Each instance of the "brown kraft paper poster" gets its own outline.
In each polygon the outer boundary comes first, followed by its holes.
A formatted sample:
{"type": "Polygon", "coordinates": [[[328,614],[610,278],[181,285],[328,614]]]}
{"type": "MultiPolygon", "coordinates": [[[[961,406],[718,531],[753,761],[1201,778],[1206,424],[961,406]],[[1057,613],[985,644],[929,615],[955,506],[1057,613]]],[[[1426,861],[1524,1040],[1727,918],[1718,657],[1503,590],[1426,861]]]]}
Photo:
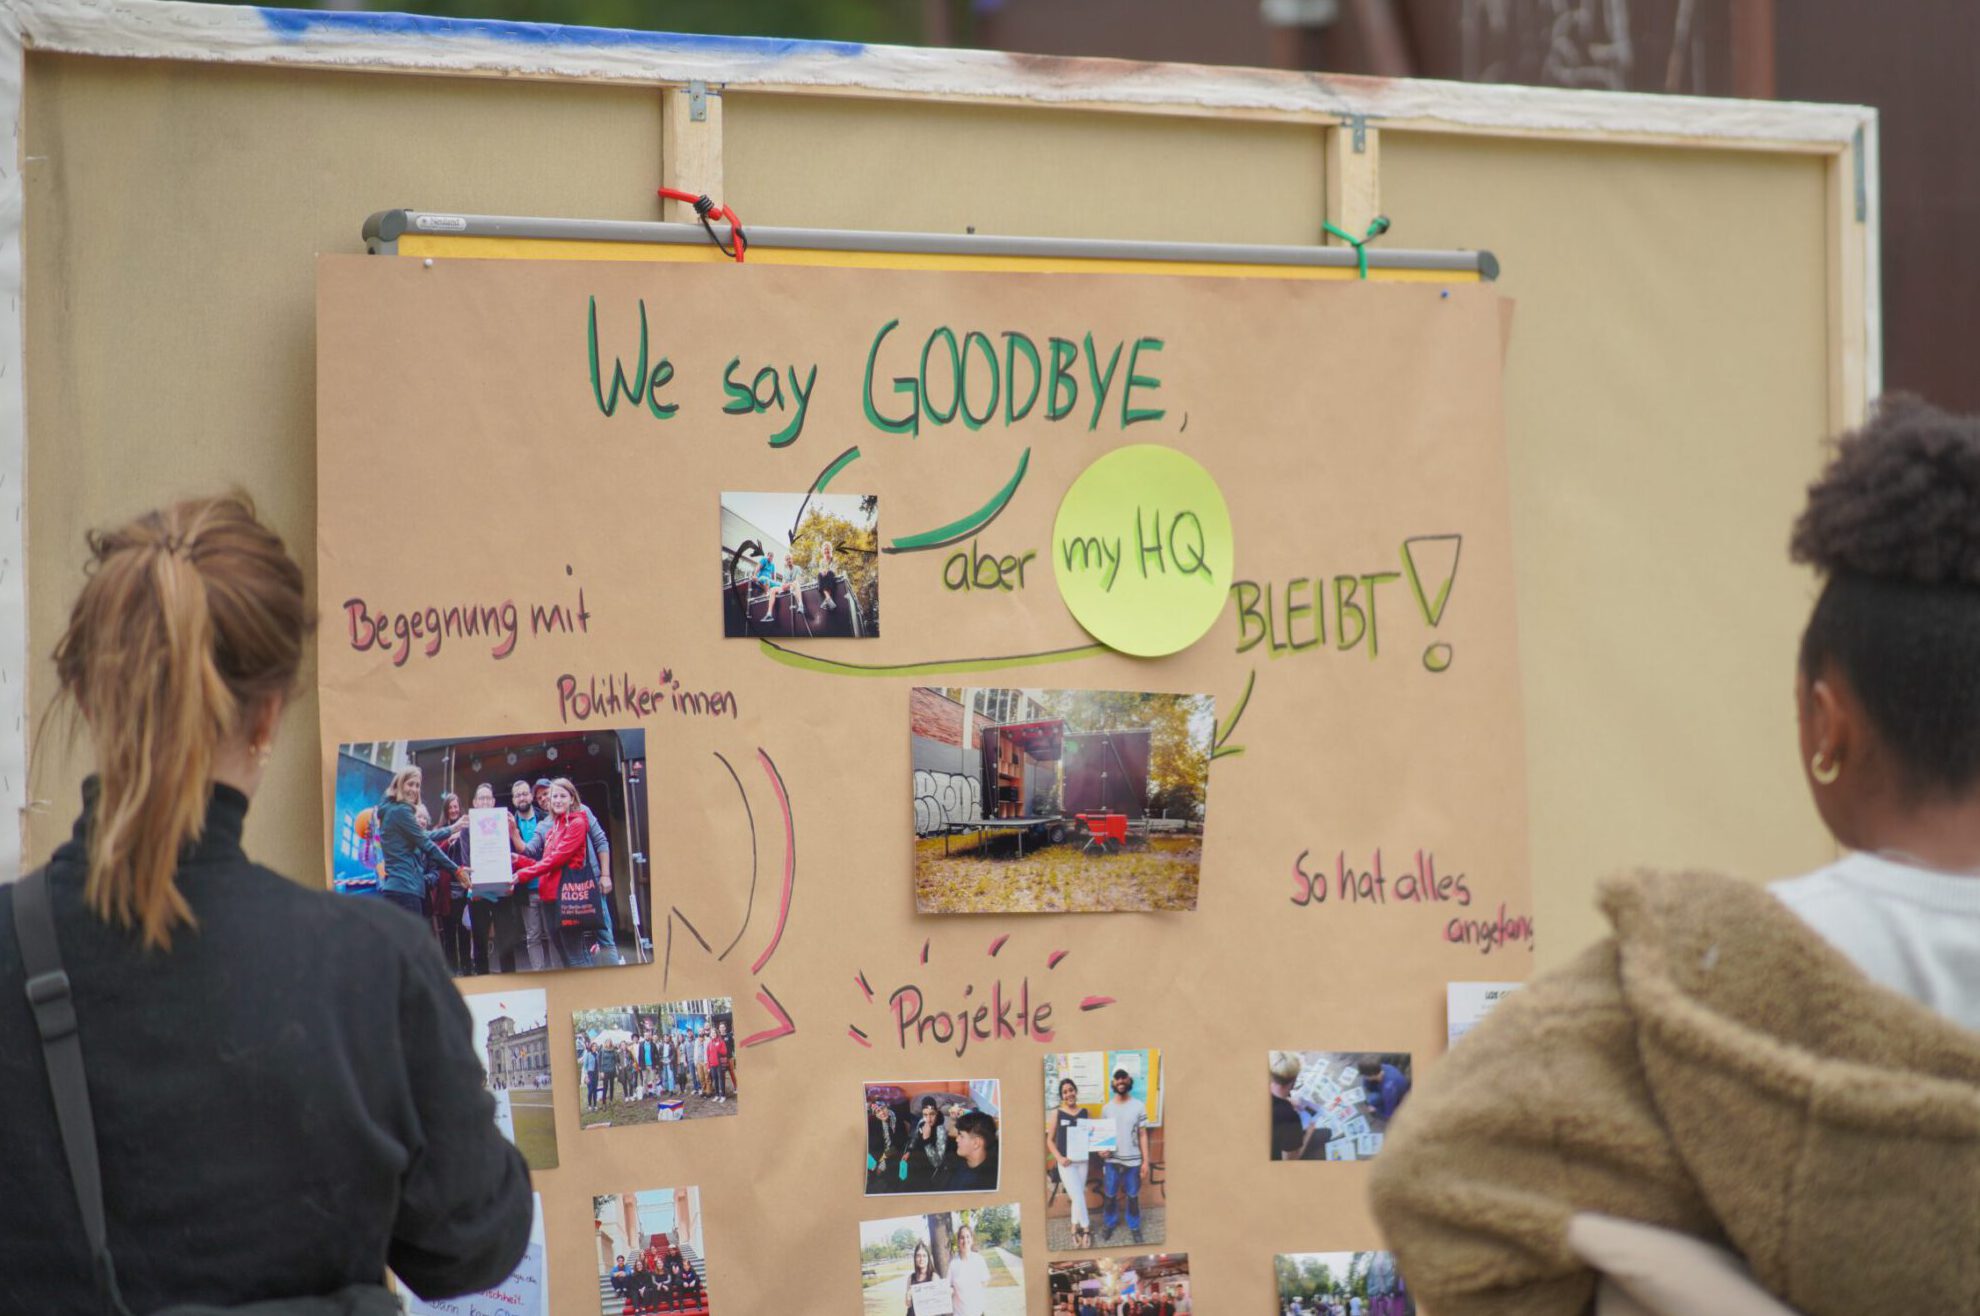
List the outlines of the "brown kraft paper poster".
{"type": "MultiPolygon", "coordinates": [[[[1159,1173],[1167,1251],[1188,1253],[1197,1310],[1268,1311],[1275,1254],[1375,1249],[1362,1165],[1285,1166],[1259,1154],[1270,1112],[1257,1069],[1273,1048],[1440,1055],[1446,981],[1523,979],[1533,935],[1500,369],[1501,299],[1481,286],[622,263],[331,258],[319,262],[320,701],[328,806],[339,745],[643,732],[643,756],[616,803],[644,829],[650,893],[643,945],[609,967],[530,974],[546,994],[559,1167],[540,1172],[553,1311],[589,1311],[602,1271],[593,1198],[656,1185],[698,1185],[711,1272],[709,1300],[724,1311],[862,1311],[860,1221],[881,1217],[847,1160],[866,1116],[847,1096],[872,1080],[999,1079],[1007,1099],[1000,1193],[1031,1226],[999,1273],[1021,1278],[1027,1311],[1048,1312],[1045,1055],[1158,1048],[1166,1076],[1159,1173]],[[1215,719],[1194,909],[1083,913],[916,913],[911,694],[915,688],[1169,693],[1211,700],[1215,719]],[[1055,585],[1054,514],[1073,479],[1104,453],[1143,442],[1181,450],[1213,475],[1229,508],[1236,559],[1222,614],[1195,644],[1158,660],[1094,649],[1055,585]],[[635,1002],[731,998],[741,1106],[736,1117],[581,1131],[572,1016],[635,1002]],[[723,634],[741,556],[716,572],[724,494],[814,490],[876,499],[874,581],[842,530],[827,581],[817,535],[770,525],[787,589],[766,603],[778,634],[723,634]],[[885,613],[876,635],[822,604],[871,587],[857,610],[885,613]]],[[[1166,508],[1122,507],[1123,573],[1184,565],[1136,557],[1135,533],[1166,508]]],[[[915,1211],[963,1213],[981,1201],[932,1193],[915,1211]]],[[[439,789],[473,794],[461,764],[439,789]]]]}

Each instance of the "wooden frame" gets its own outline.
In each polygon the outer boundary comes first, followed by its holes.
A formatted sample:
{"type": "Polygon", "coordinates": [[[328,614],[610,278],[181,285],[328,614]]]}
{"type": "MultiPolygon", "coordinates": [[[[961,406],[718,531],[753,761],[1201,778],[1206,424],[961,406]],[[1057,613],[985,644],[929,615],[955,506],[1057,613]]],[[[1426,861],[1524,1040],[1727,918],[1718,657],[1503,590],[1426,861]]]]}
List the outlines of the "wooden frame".
{"type": "MultiPolygon", "coordinates": [[[[147,0],[14,0],[0,12],[0,105],[14,138],[13,158],[0,173],[0,289],[10,300],[0,323],[0,787],[12,807],[0,807],[0,870],[17,867],[22,848],[21,809],[27,805],[27,626],[25,569],[21,125],[27,52],[368,72],[645,85],[661,89],[662,181],[722,198],[722,92],[924,100],[1128,114],[1302,123],[1325,128],[1327,220],[1358,236],[1380,208],[1380,137],[1386,133],[1437,133],[1634,146],[1813,154],[1828,160],[1829,423],[1834,430],[1856,423],[1881,388],[1876,112],[1862,107],[1705,99],[1067,58],[765,39],[712,37],[332,11],[313,12],[147,0]]],[[[691,219],[686,207],[670,202],[666,220],[691,219]]]]}

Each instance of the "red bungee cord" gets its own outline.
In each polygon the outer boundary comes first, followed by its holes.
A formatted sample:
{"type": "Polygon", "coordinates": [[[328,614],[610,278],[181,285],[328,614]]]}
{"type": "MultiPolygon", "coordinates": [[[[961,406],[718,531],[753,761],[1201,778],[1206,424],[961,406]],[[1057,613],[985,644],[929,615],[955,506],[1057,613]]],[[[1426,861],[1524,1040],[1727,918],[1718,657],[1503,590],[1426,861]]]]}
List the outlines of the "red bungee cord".
{"type": "Polygon", "coordinates": [[[728,205],[717,205],[709,196],[667,187],[659,187],[658,196],[691,205],[710,238],[722,252],[738,263],[744,263],[747,242],[746,234],[740,219],[728,205]],[[719,219],[729,223],[732,245],[725,245],[715,231],[710,219],[719,219]]]}

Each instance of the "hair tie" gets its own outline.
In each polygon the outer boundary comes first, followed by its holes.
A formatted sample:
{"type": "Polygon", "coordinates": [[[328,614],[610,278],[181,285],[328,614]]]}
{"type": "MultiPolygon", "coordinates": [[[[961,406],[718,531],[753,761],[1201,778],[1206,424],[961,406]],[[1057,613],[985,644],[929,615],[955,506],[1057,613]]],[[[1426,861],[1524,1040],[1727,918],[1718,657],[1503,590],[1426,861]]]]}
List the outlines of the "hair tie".
{"type": "Polygon", "coordinates": [[[192,557],[191,547],[184,536],[176,534],[166,534],[157,541],[157,546],[169,554],[190,561],[192,557]]]}

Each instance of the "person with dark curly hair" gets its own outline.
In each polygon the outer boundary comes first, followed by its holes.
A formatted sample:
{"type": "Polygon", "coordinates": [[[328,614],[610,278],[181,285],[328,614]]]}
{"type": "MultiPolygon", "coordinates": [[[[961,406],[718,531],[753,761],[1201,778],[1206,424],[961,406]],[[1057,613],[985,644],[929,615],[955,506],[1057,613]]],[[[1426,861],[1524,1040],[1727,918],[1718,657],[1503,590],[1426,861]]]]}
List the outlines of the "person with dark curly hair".
{"type": "Polygon", "coordinates": [[[1793,530],[1790,555],[1818,572],[1823,585],[1801,643],[1795,686],[1802,763],[1819,814],[1846,855],[1818,872],[1765,887],[1707,874],[1635,874],[1607,881],[1600,896],[1614,934],[1504,1003],[1429,1074],[1392,1124],[1371,1184],[1375,1211],[1413,1296],[1441,1316],[1573,1316],[1624,1297],[1651,1311],[1799,1311],[1811,1316],[1980,1311],[1980,571],[1980,421],[1893,397],[1840,443],[1793,530]]]}

